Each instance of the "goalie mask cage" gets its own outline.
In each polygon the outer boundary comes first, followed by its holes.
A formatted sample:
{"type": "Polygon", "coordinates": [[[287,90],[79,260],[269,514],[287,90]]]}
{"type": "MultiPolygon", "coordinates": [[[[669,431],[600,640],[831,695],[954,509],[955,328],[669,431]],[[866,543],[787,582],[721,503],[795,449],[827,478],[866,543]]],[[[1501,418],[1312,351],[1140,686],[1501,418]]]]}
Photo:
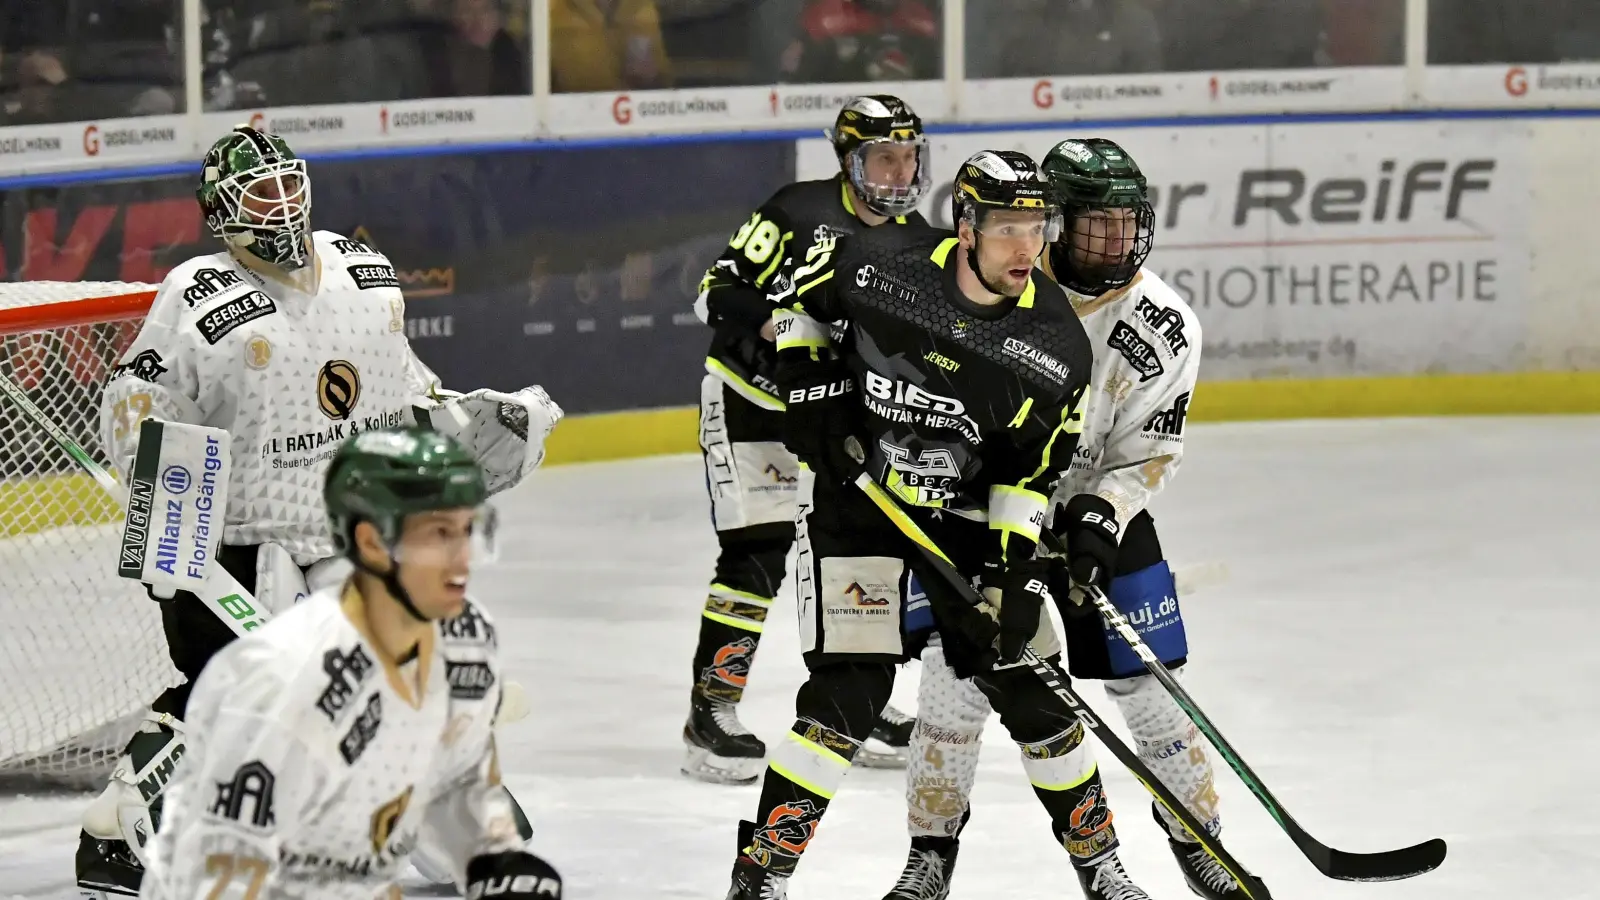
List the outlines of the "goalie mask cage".
{"type": "MultiPolygon", "coordinates": [[[[30,416],[0,392],[0,674],[0,783],[14,786],[38,782],[85,788],[108,774],[144,709],[163,689],[182,680],[168,658],[158,607],[137,583],[115,574],[123,511],[30,416]]],[[[0,375],[20,387],[41,411],[103,466],[111,467],[99,438],[101,392],[116,363],[136,335],[154,297],[154,285],[126,283],[0,282],[0,375]]]]}

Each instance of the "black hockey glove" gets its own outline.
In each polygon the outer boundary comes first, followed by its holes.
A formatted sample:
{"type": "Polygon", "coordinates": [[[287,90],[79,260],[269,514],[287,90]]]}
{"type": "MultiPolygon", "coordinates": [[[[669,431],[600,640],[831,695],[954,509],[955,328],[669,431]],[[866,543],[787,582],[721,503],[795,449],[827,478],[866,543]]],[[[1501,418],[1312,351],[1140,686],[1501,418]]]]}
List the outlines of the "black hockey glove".
{"type": "Polygon", "coordinates": [[[998,598],[992,589],[984,591],[985,599],[993,606],[998,604],[998,661],[1002,664],[1013,663],[1020,659],[1025,648],[1038,632],[1045,602],[1051,598],[1049,583],[1052,570],[1051,559],[1036,558],[1016,562],[1002,569],[997,565],[988,567],[991,573],[984,580],[999,584],[998,598]]]}
{"type": "Polygon", "coordinates": [[[1108,593],[1114,575],[1118,550],[1119,527],[1114,508],[1110,502],[1096,495],[1079,494],[1056,508],[1052,530],[1066,547],[1065,572],[1059,571],[1053,580],[1058,608],[1063,614],[1081,615],[1093,611],[1093,606],[1087,604],[1081,591],[1072,588],[1092,586],[1108,593]]]}
{"type": "Polygon", "coordinates": [[[507,851],[476,856],[467,863],[465,900],[480,900],[487,897],[521,900],[525,898],[538,898],[542,900],[560,900],[562,893],[562,881],[555,869],[539,857],[524,851],[507,851]]]}
{"type": "Polygon", "coordinates": [[[778,369],[777,379],[786,408],[783,418],[784,445],[819,478],[836,483],[848,483],[865,460],[853,456],[850,450],[865,455],[859,438],[862,430],[862,406],[854,375],[843,360],[785,360],[778,369]]]}

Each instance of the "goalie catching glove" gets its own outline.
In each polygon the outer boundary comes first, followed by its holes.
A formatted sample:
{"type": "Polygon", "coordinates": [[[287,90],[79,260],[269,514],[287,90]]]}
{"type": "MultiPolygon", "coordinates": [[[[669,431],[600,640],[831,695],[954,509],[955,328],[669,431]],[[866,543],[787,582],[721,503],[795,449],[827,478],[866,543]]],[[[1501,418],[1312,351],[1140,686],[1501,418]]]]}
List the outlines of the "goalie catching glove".
{"type": "Polygon", "coordinates": [[[433,430],[451,435],[467,447],[484,471],[487,486],[491,494],[513,487],[536,468],[544,458],[544,442],[564,413],[540,386],[531,386],[509,394],[487,389],[479,389],[463,395],[443,392],[431,404],[417,407],[419,421],[425,420],[433,430]]]}
{"type": "Polygon", "coordinates": [[[481,900],[485,898],[510,898],[516,900],[535,898],[542,900],[560,900],[562,893],[562,880],[554,868],[538,856],[524,851],[510,851],[476,856],[467,863],[465,900],[481,900]]]}

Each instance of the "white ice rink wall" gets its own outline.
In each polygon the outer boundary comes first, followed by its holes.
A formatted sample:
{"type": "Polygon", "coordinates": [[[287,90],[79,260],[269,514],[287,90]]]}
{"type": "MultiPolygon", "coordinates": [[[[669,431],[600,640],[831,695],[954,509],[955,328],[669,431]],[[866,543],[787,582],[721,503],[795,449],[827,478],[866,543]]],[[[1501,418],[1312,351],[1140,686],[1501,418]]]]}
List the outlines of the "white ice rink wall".
{"type": "MultiPolygon", "coordinates": [[[[1193,305],[1204,327],[1203,391],[1197,392],[1195,413],[1204,419],[1371,414],[1600,410],[1600,312],[1596,311],[1600,194],[1592,153],[1600,140],[1600,117],[1439,112],[1395,115],[1122,123],[1100,126],[1065,123],[939,133],[930,140],[937,185],[922,211],[938,224],[949,225],[949,179],[963,158],[982,149],[1017,149],[1040,159],[1058,139],[1088,136],[1111,137],[1131,152],[1148,177],[1157,214],[1156,248],[1148,264],[1193,305]]],[[[825,140],[798,141],[799,177],[827,177],[837,165],[825,140]]]]}

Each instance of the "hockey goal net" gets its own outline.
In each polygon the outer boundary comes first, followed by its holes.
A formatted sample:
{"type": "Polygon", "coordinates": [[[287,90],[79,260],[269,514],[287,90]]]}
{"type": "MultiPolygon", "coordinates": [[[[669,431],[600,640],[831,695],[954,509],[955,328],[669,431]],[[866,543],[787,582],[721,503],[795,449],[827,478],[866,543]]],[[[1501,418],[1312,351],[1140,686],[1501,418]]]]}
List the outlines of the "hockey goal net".
{"type": "MultiPolygon", "coordinates": [[[[166,654],[158,606],[148,600],[138,585],[115,574],[122,509],[14,399],[0,391],[0,657],[0,781],[89,785],[108,773],[141,712],[164,687],[179,682],[166,654]]],[[[99,437],[99,399],[112,368],[136,334],[154,296],[152,285],[125,283],[0,282],[0,376],[18,387],[45,416],[104,466],[109,465],[99,437]]]]}

